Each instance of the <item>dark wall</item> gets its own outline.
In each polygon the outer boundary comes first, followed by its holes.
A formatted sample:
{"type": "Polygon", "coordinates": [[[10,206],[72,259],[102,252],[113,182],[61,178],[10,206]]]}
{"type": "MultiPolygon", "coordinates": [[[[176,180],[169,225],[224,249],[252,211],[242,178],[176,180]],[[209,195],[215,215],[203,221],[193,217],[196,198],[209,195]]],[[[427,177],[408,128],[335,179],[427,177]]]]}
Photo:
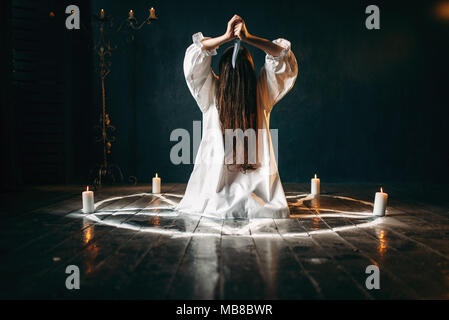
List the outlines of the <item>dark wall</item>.
{"type": "MultiPolygon", "coordinates": [[[[93,146],[89,134],[84,128],[92,126],[91,122],[96,113],[90,114],[92,107],[92,58],[89,46],[91,36],[89,32],[75,32],[65,29],[65,9],[70,1],[40,0],[13,0],[2,2],[1,18],[2,32],[1,113],[2,168],[1,189],[14,189],[23,185],[57,183],[70,183],[85,173],[85,167],[90,166],[89,155],[93,146]]],[[[89,1],[81,0],[76,3],[82,11],[89,12],[89,1]]],[[[83,19],[83,25],[88,26],[91,19],[83,19]]]]}
{"type": "Polygon", "coordinates": [[[11,4],[8,0],[0,3],[0,43],[4,44],[3,48],[0,52],[0,98],[1,116],[0,120],[1,144],[3,147],[4,156],[0,157],[1,183],[0,182],[1,189],[8,188],[16,188],[16,179],[14,178],[17,174],[15,143],[15,127],[11,119],[14,119],[14,110],[11,103],[12,99],[11,95],[12,79],[12,57],[11,36],[10,18],[11,12],[11,4]]]}
{"type": "MultiPolygon", "coordinates": [[[[448,118],[448,101],[447,89],[449,66],[449,20],[438,19],[433,12],[436,1],[411,2],[407,1],[233,1],[145,1],[91,0],[91,12],[99,12],[101,7],[118,18],[125,18],[131,8],[140,20],[147,15],[148,6],[154,6],[160,19],[155,23],[141,28],[133,43],[123,43],[123,37],[112,38],[121,46],[112,55],[112,71],[106,82],[107,104],[112,123],[117,127],[116,140],[112,147],[112,160],[121,166],[126,176],[136,176],[139,182],[148,182],[156,171],[167,181],[187,182],[193,165],[173,165],[170,161],[170,149],[175,143],[169,141],[171,130],[184,128],[192,132],[192,121],[201,119],[201,114],[185,83],[182,67],[185,50],[191,43],[191,35],[200,30],[207,36],[217,36],[224,32],[228,20],[235,12],[243,17],[250,32],[269,39],[283,37],[291,41],[299,66],[299,77],[292,91],[275,107],[271,116],[271,127],[279,129],[279,169],[284,182],[306,181],[316,172],[327,181],[447,181],[449,177],[448,118]],[[379,5],[381,12],[381,30],[368,31],[365,27],[365,7],[373,3],[379,5]]],[[[86,182],[89,169],[98,162],[99,145],[92,147],[95,133],[92,127],[100,113],[99,80],[86,60],[82,63],[75,61],[80,54],[76,53],[65,63],[71,67],[65,81],[72,84],[72,93],[65,98],[71,103],[70,137],[66,150],[71,162],[66,167],[65,182],[86,182]]],[[[250,47],[258,69],[263,65],[264,53],[250,47]]],[[[84,52],[88,45],[78,42],[72,49],[84,52]]],[[[213,61],[216,71],[217,57],[213,61]]],[[[99,34],[94,31],[94,41],[99,34]]]]}
{"type": "MultiPolygon", "coordinates": [[[[284,37],[290,40],[299,63],[299,77],[293,89],[274,109],[271,119],[271,127],[279,129],[279,167],[283,181],[305,181],[316,172],[326,180],[337,181],[423,181],[446,180],[449,176],[448,129],[445,124],[448,117],[448,96],[446,92],[449,68],[448,21],[437,20],[433,14],[434,2],[376,1],[381,10],[381,30],[370,31],[365,28],[365,7],[372,2],[356,1],[335,2],[331,1],[194,1],[166,1],[155,3],[160,19],[154,25],[146,26],[137,34],[135,43],[120,54],[113,56],[113,69],[109,82],[111,97],[111,115],[118,129],[117,140],[113,150],[115,159],[124,169],[126,175],[136,175],[140,181],[147,181],[154,172],[159,172],[166,181],[187,181],[192,167],[187,165],[173,166],[170,161],[169,152],[174,143],[169,141],[170,132],[176,128],[185,128],[192,132],[192,120],[201,120],[201,115],[185,84],[182,68],[184,53],[193,33],[201,31],[209,37],[223,33],[228,19],[236,12],[245,19],[250,32],[271,39],[284,37]]],[[[147,1],[93,1],[92,7],[94,11],[104,8],[115,15],[125,16],[131,7],[139,18],[143,17],[147,9],[147,1]]],[[[260,51],[251,49],[257,66],[262,66],[264,56],[260,51]]]]}

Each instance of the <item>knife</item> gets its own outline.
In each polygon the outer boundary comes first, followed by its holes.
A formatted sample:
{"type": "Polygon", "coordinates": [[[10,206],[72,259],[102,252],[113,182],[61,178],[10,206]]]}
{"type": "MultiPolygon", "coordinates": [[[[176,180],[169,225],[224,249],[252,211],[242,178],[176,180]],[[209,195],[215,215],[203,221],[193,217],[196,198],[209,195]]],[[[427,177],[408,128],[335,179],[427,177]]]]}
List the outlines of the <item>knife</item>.
{"type": "Polygon", "coordinates": [[[235,68],[236,61],[241,44],[241,40],[240,39],[236,39],[238,40],[235,40],[233,53],[232,60],[232,66],[234,70],[235,68]]]}

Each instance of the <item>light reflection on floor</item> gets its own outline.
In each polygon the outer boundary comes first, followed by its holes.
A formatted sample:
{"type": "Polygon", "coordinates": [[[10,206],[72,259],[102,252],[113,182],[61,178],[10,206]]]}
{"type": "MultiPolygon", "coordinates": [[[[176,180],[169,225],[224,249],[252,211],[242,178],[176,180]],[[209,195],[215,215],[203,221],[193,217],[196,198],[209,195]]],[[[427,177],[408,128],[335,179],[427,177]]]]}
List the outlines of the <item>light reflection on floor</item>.
{"type": "MultiPolygon", "coordinates": [[[[269,229],[276,225],[276,220],[281,224],[284,219],[258,219],[242,220],[238,223],[224,224],[222,219],[216,219],[208,217],[201,217],[202,230],[207,230],[207,232],[195,230],[194,226],[198,223],[200,217],[177,212],[174,209],[177,203],[173,198],[181,200],[182,195],[174,194],[163,194],[139,193],[125,196],[106,199],[96,203],[96,212],[92,214],[85,214],[80,211],[70,214],[71,217],[82,218],[85,222],[125,229],[165,235],[173,237],[203,237],[208,236],[219,237],[223,234],[242,237],[273,237],[273,232],[263,232],[264,228],[269,229]],[[137,199],[141,197],[159,197],[158,205],[140,208],[136,207],[114,208],[102,211],[101,206],[114,201],[133,197],[137,199]]],[[[287,195],[291,213],[290,218],[303,222],[311,222],[304,231],[276,231],[283,237],[305,237],[315,234],[322,234],[334,232],[375,226],[382,221],[382,217],[372,216],[372,203],[347,197],[332,195],[323,195],[316,197],[309,194],[287,195]],[[355,212],[347,210],[344,204],[348,202],[363,210],[355,212]],[[333,219],[334,223],[330,226],[325,223],[327,219],[333,219]]],[[[380,234],[381,244],[379,250],[382,251],[382,234],[380,234]]]]}
{"type": "Polygon", "coordinates": [[[97,243],[91,243],[91,241],[94,237],[94,224],[87,219],[83,219],[83,242],[87,247],[85,254],[85,259],[83,260],[86,272],[87,275],[92,272],[95,260],[99,253],[100,248],[97,243]]]}

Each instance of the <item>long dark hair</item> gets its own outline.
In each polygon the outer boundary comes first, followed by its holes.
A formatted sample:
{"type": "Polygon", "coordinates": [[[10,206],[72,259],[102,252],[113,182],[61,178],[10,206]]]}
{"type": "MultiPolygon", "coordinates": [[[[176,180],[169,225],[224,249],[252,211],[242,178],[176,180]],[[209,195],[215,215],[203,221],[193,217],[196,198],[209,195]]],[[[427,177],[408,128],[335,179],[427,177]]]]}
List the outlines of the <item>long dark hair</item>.
{"type": "MultiPolygon", "coordinates": [[[[258,125],[257,88],[257,80],[253,61],[249,51],[246,47],[242,46],[241,47],[236,60],[235,68],[232,67],[232,61],[233,47],[231,46],[224,51],[220,59],[219,66],[219,77],[216,88],[216,97],[219,116],[224,138],[226,129],[240,129],[244,132],[248,129],[254,129],[257,137],[258,125]]],[[[238,169],[245,173],[248,170],[256,169],[255,163],[248,159],[248,146],[244,150],[244,164],[235,164],[238,169]]],[[[233,146],[234,161],[234,165],[237,152],[236,148],[238,142],[233,146]]],[[[246,145],[249,145],[245,136],[246,145]]],[[[240,152],[243,149],[239,148],[240,152]]]]}

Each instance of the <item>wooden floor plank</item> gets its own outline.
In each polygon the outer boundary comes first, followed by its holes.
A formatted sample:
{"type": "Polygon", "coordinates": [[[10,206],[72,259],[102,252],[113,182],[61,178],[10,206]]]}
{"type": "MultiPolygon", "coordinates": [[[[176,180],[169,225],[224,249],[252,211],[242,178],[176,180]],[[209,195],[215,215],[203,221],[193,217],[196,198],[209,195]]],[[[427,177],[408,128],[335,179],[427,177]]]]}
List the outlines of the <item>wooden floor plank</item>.
{"type": "Polygon", "coordinates": [[[250,236],[246,235],[235,236],[223,234],[221,240],[221,253],[222,257],[221,261],[222,283],[223,299],[263,299],[268,286],[264,281],[262,273],[259,267],[259,263],[255,246],[253,240],[250,236]]]}
{"type": "MultiPolygon", "coordinates": [[[[2,288],[0,298],[95,299],[99,298],[148,299],[360,299],[449,298],[449,243],[449,201],[446,197],[448,186],[425,187],[418,185],[385,184],[385,189],[390,195],[387,217],[377,220],[368,214],[379,186],[375,184],[331,184],[322,179],[322,195],[312,199],[309,195],[310,183],[284,185],[291,213],[290,219],[220,219],[180,214],[172,209],[179,202],[185,189],[185,184],[164,184],[162,195],[150,195],[150,185],[107,187],[95,192],[96,201],[120,197],[99,206],[95,215],[80,215],[81,201],[79,187],[46,187],[42,192],[46,198],[25,206],[17,206],[26,210],[5,216],[0,237],[0,255],[4,258],[0,268],[2,288]],[[65,267],[70,264],[80,266],[82,290],[66,290],[65,285],[65,267]],[[371,263],[379,266],[381,274],[381,290],[367,290],[365,268],[371,263]]],[[[28,191],[10,198],[17,199],[27,197],[28,191]]]]}
{"type": "MultiPolygon", "coordinates": [[[[321,290],[316,282],[305,269],[301,261],[298,260],[290,246],[281,236],[275,221],[272,219],[262,219],[262,223],[256,223],[250,230],[259,257],[260,265],[259,267],[264,277],[266,285],[265,297],[273,299],[318,299],[322,298],[321,290]]],[[[284,221],[286,219],[278,219],[284,221]]]]}
{"type": "Polygon", "coordinates": [[[151,247],[151,249],[147,252],[133,272],[132,277],[121,286],[121,289],[127,293],[127,298],[162,299],[166,299],[170,291],[170,287],[184,257],[187,249],[192,238],[191,234],[194,233],[201,217],[197,216],[183,221],[177,217],[173,218],[173,224],[178,226],[177,230],[181,230],[186,233],[186,236],[174,235],[173,236],[162,234],[158,239],[156,245],[151,247]]]}
{"type": "MultiPolygon", "coordinates": [[[[41,251],[29,251],[27,256],[26,263],[21,265],[13,272],[19,272],[23,275],[20,280],[16,285],[20,286],[22,283],[26,283],[31,278],[35,278],[41,280],[35,283],[35,287],[41,287],[43,282],[51,283],[60,282],[65,278],[64,270],[66,266],[70,264],[74,264],[79,266],[83,274],[89,273],[91,268],[95,265],[96,261],[101,260],[112,250],[123,241],[132,236],[132,232],[115,228],[89,220],[77,220],[83,225],[78,230],[68,234],[63,240],[58,243],[47,242],[47,246],[45,250],[41,251]],[[36,265],[40,266],[37,273],[36,272],[36,265]],[[82,230],[81,235],[79,230],[82,230]],[[54,277],[55,274],[59,276],[54,277]]],[[[126,198],[115,201],[105,206],[98,213],[105,214],[100,216],[100,220],[110,219],[119,210],[127,206],[132,205],[138,206],[143,204],[148,203],[148,199],[139,197],[137,198],[126,198]]],[[[119,224],[131,218],[133,215],[114,216],[114,223],[119,224]]],[[[66,290],[59,292],[52,292],[51,294],[57,297],[66,290]]],[[[35,290],[32,285],[29,290],[35,290]]]]}
{"type": "MultiPolygon", "coordinates": [[[[344,226],[349,226],[353,223],[343,215],[338,218],[339,212],[335,213],[335,220],[330,220],[327,216],[323,217],[320,210],[314,209],[313,210],[321,220],[327,225],[329,229],[333,229],[335,232],[330,232],[324,236],[318,237],[312,235],[317,242],[329,252],[331,252],[335,260],[339,261],[343,268],[351,275],[358,273],[356,271],[358,268],[360,276],[351,277],[359,285],[361,289],[367,292],[364,282],[367,276],[364,272],[367,266],[372,265],[380,266],[378,261],[374,258],[372,254],[359,249],[356,243],[349,241],[340,233],[336,232],[338,225],[336,221],[343,221],[344,226]]],[[[402,296],[411,295],[418,298],[417,293],[407,285],[388,268],[383,268],[382,272],[384,284],[384,290],[380,291],[372,291],[368,293],[376,298],[389,298],[392,296],[402,296]],[[401,292],[396,288],[401,288],[401,292]]],[[[331,206],[343,212],[356,212],[363,209],[358,202],[344,201],[337,205],[331,206]]],[[[371,238],[371,246],[376,246],[376,242],[371,238]]]]}
{"type": "Polygon", "coordinates": [[[206,217],[202,217],[196,229],[185,254],[171,284],[168,296],[169,299],[215,299],[219,298],[220,292],[220,285],[221,233],[223,224],[223,220],[219,219],[214,219],[206,217]]]}

